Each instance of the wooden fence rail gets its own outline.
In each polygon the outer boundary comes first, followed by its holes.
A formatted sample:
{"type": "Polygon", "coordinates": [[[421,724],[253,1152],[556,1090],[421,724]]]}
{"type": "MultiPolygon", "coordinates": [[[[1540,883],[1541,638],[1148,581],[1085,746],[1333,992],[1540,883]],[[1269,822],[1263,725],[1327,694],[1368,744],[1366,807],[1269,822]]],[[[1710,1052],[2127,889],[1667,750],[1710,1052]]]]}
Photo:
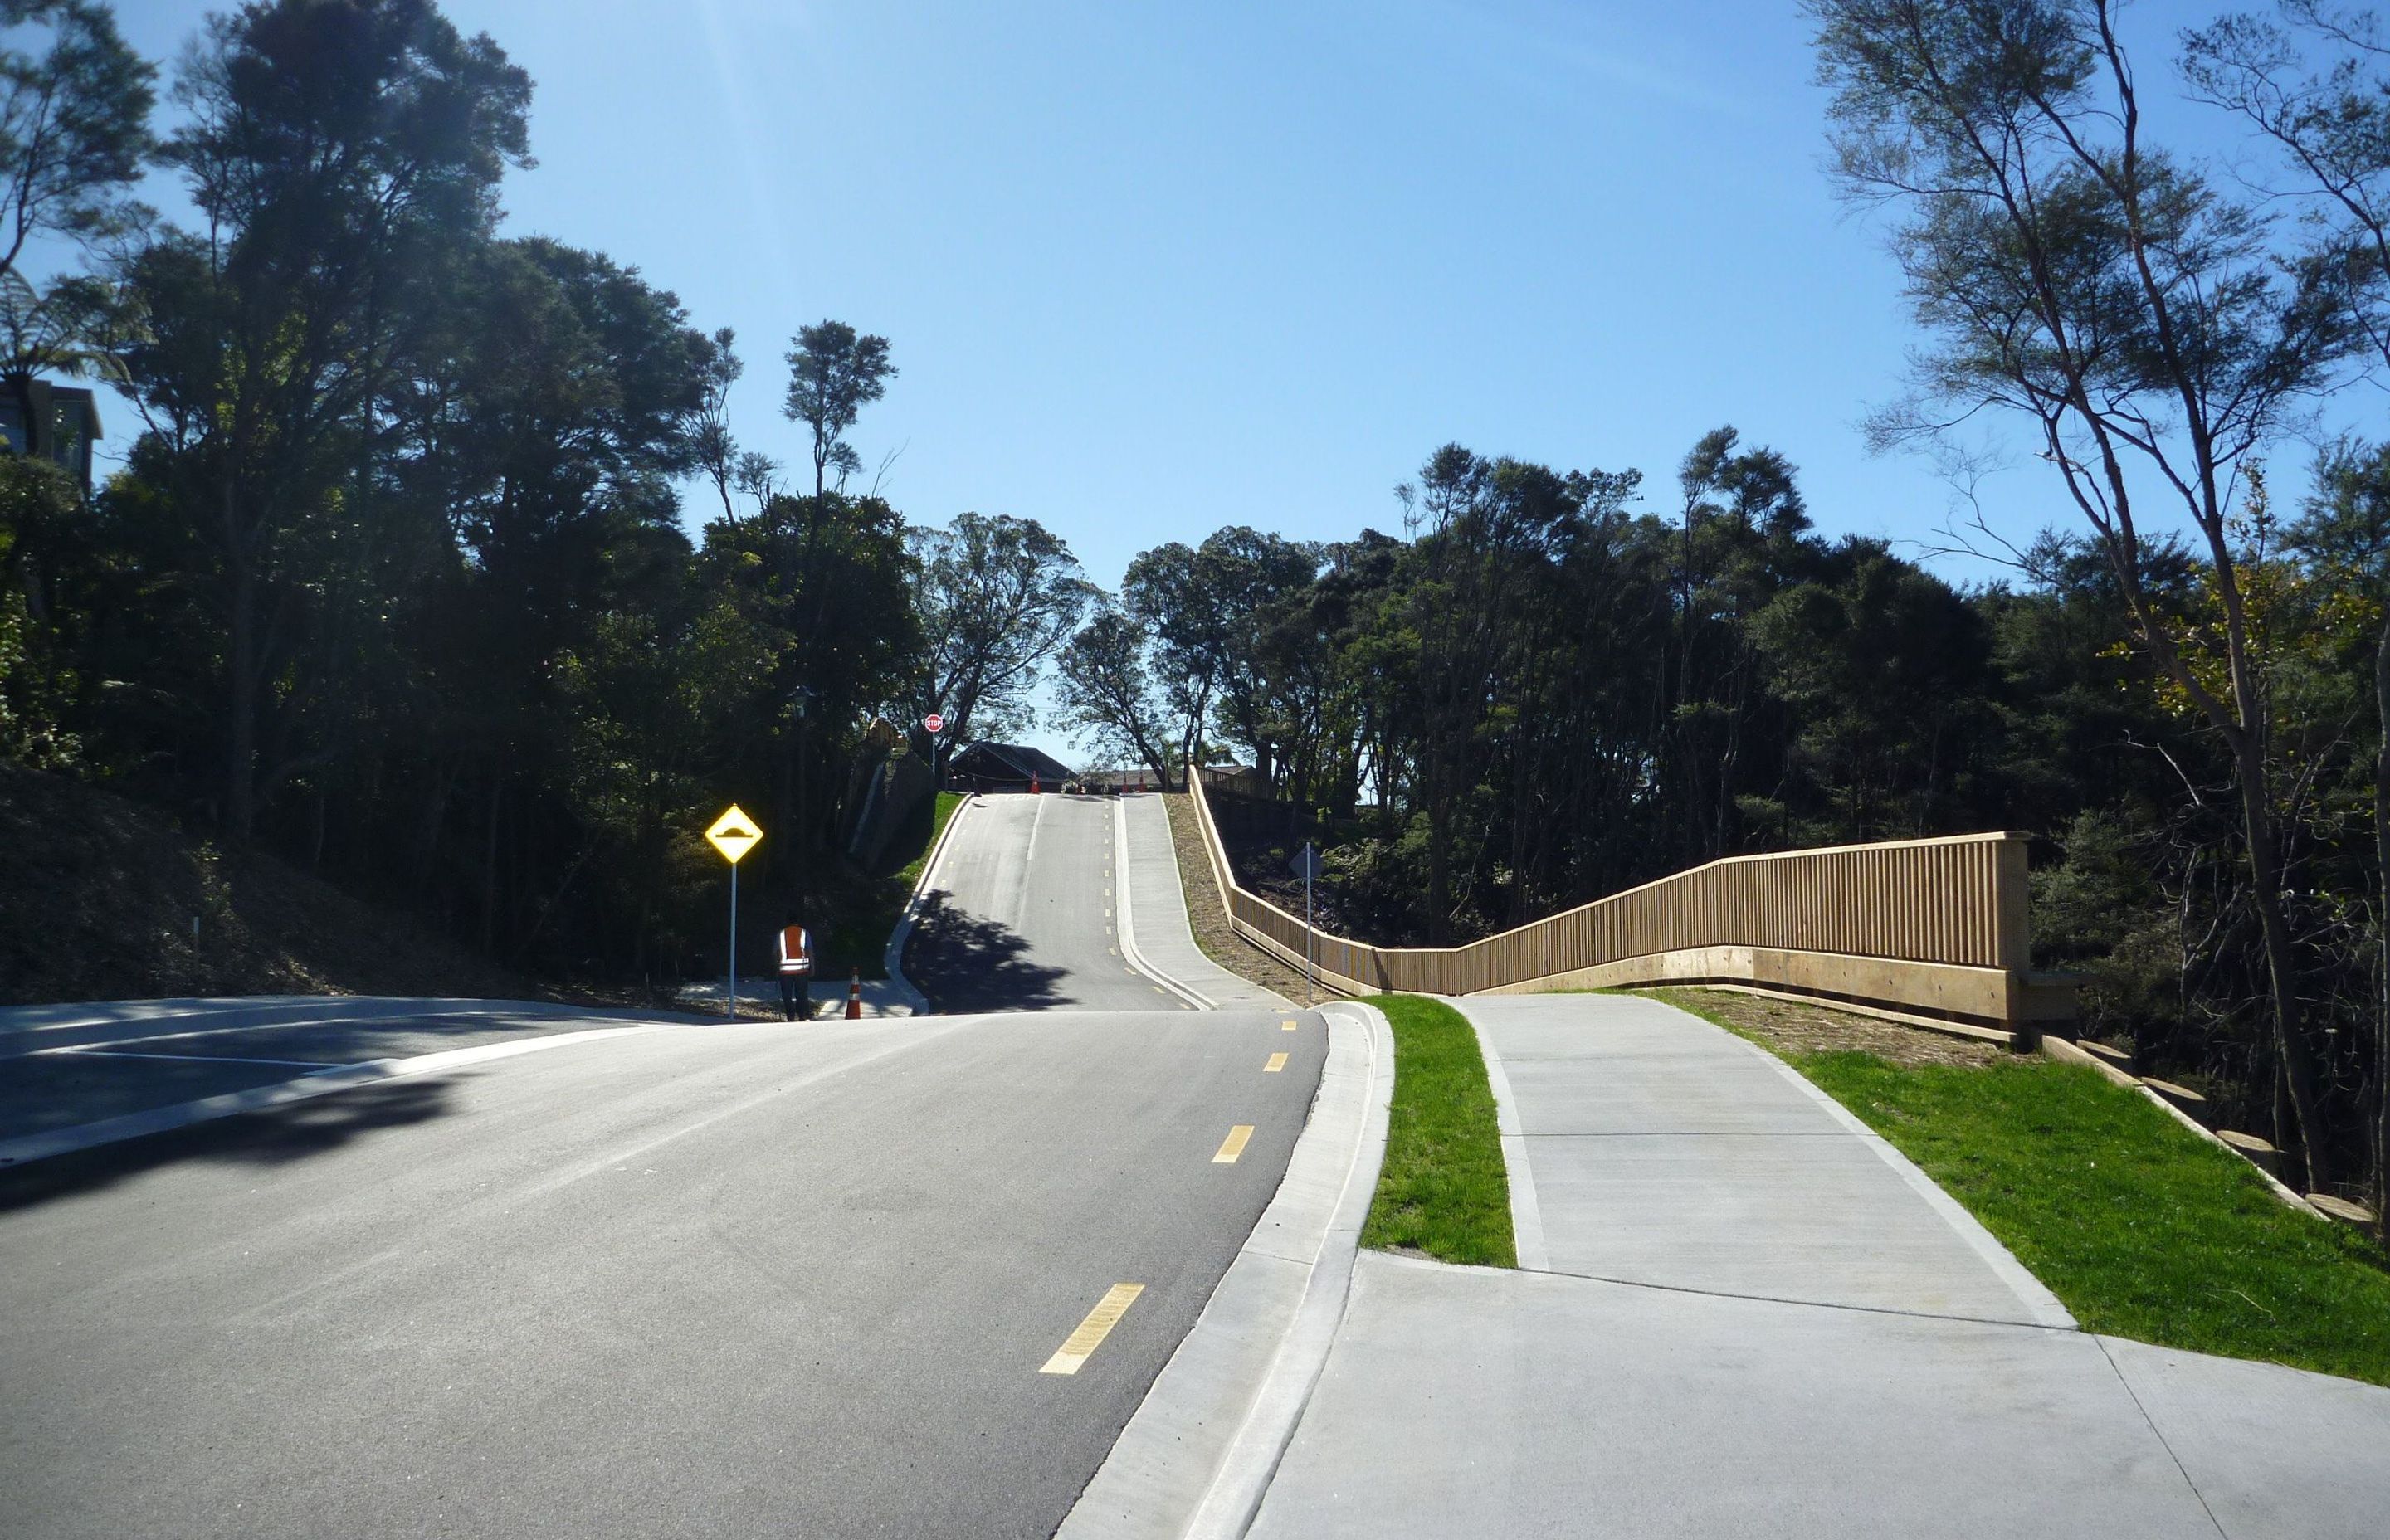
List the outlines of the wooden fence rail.
{"type": "MultiPolygon", "coordinates": [[[[1460,947],[1389,948],[1320,933],[1310,943],[1321,982],[1346,993],[1398,992],[1458,995],[1668,983],[1729,983],[1776,994],[1825,998],[1899,1019],[2030,1033],[2034,1024],[2072,1019],[2072,985],[2054,976],[2031,974],[2025,837],[1990,833],[1807,850],[1721,859],[1460,947]]],[[[1200,771],[1189,789],[1226,909],[1237,931],[1296,967],[1305,966],[1304,921],[1236,883],[1200,771]]]]}

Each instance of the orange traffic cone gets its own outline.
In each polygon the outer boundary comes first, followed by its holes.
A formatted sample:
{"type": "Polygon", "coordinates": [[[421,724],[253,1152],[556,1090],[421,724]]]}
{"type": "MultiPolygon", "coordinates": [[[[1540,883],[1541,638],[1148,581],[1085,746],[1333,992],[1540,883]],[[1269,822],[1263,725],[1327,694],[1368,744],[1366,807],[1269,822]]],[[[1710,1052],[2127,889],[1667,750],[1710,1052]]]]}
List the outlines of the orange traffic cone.
{"type": "Polygon", "coordinates": [[[845,1018],[849,1020],[861,1020],[863,1015],[859,976],[859,969],[853,974],[845,1013],[845,1018]]]}

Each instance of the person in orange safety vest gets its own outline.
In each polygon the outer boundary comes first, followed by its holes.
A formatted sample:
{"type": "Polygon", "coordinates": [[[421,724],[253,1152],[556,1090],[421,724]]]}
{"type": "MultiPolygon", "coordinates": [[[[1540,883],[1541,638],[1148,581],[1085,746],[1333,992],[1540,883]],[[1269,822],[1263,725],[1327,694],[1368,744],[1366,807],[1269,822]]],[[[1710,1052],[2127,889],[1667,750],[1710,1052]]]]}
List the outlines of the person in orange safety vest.
{"type": "Polygon", "coordinates": [[[788,915],[788,921],[777,933],[777,966],[781,996],[786,1019],[791,1021],[810,1016],[809,986],[814,966],[813,942],[800,914],[792,909],[788,915]]]}

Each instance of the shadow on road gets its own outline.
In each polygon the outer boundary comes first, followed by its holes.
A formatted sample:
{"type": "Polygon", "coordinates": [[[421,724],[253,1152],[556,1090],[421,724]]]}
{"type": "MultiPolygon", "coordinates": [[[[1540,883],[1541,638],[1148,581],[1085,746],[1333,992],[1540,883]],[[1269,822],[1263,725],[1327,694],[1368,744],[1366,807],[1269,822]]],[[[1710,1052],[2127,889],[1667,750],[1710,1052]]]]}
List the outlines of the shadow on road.
{"type": "Polygon", "coordinates": [[[449,1111],[454,1082],[427,1077],[380,1083],[160,1134],[0,1169],[0,1213],[99,1189],[174,1163],[199,1161],[253,1166],[279,1166],[331,1151],[370,1133],[424,1123],[449,1111]]]}
{"type": "Polygon", "coordinates": [[[1030,941],[999,922],[945,905],[946,894],[937,893],[919,921],[904,964],[907,976],[941,1013],[956,1014],[1034,1009],[1071,1003],[1057,987],[1065,970],[1029,961],[1030,941]]]}

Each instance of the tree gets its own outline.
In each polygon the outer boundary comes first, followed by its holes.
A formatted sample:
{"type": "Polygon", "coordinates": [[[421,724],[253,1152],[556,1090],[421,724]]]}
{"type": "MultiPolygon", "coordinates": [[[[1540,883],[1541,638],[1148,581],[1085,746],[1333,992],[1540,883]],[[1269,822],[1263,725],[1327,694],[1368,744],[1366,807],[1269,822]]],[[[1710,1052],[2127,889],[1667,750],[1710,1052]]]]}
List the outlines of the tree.
{"type": "Polygon", "coordinates": [[[29,456],[0,456],[0,760],[40,768],[61,768],[74,764],[81,745],[65,723],[75,683],[71,665],[62,655],[45,577],[35,567],[35,543],[54,542],[79,508],[75,490],[58,467],[29,456]]]}
{"type": "Polygon", "coordinates": [[[2373,1165],[2373,1206],[2379,1221],[2390,1226],[2390,446],[2345,442],[2328,449],[2317,469],[2317,494],[2290,535],[2292,548],[2310,556],[2337,592],[2344,616],[2372,622],[2371,687],[2376,733],[2371,775],[2376,946],[2372,1084],[2369,1136],[2373,1165]]]}
{"type": "Polygon", "coordinates": [[[1674,635],[1671,638],[1667,773],[1680,786],[1689,858],[1722,856],[1732,841],[1737,817],[1734,796],[1755,701],[1756,658],[1750,627],[1738,623],[1767,607],[1797,552],[1795,540],[1809,525],[1791,462],[1771,448],[1739,449],[1739,431],[1728,425],[1705,433],[1679,466],[1678,480],[1684,501],[1677,554],[1674,635]]]}
{"type": "MultiPolygon", "coordinates": [[[[2390,368],[2390,47],[2375,17],[2316,0],[2282,0],[2280,23],[2250,13],[2234,13],[2184,35],[2182,66],[2187,81],[2204,99],[2238,113],[2277,148],[2289,179],[2271,190],[2306,200],[2325,232],[2318,264],[2341,274],[2357,300],[2358,319],[2376,368],[2390,368]]],[[[2390,605],[2384,605],[2375,644],[2375,715],[2384,735],[2377,751],[2373,812],[2377,890],[2381,894],[2372,1151],[2375,1213],[2390,1235],[2390,605]]],[[[2319,481],[2326,496],[2308,524],[2338,533],[2332,545],[2344,572],[2371,578],[2371,592],[2382,594],[2380,562],[2351,557],[2352,530],[2378,528],[2379,467],[2345,443],[2326,455],[2319,481]]]]}
{"type": "Polygon", "coordinates": [[[726,520],[736,523],[737,514],[730,494],[739,481],[739,451],[727,425],[726,407],[730,387],[742,376],[744,366],[734,352],[735,329],[724,327],[713,334],[713,354],[704,379],[703,396],[694,437],[694,458],[716,490],[726,520]]]}
{"type": "Polygon", "coordinates": [[[855,422],[863,406],[883,398],[887,381],[898,373],[890,360],[890,342],[883,337],[858,333],[845,323],[829,320],[801,328],[786,359],[791,370],[783,413],[790,420],[805,424],[811,431],[816,496],[825,492],[827,472],[835,469],[842,485],[848,476],[860,468],[860,458],[842,436],[855,422]]]}
{"type": "Polygon", "coordinates": [[[46,52],[0,47],[0,385],[14,401],[29,450],[33,428],[32,381],[45,372],[77,378],[106,371],[114,311],[107,286],[88,277],[67,276],[35,286],[19,269],[29,246],[47,237],[92,250],[141,228],[151,212],[131,196],[152,144],[148,122],[154,101],[154,69],[123,44],[109,8],[84,0],[0,0],[0,27],[38,29],[48,36],[46,52]]]}
{"type": "Polygon", "coordinates": [[[1105,603],[1062,650],[1059,659],[1060,692],[1067,724],[1094,731],[1101,752],[1127,754],[1151,770],[1163,788],[1170,786],[1173,767],[1168,743],[1159,729],[1160,717],[1145,660],[1150,639],[1144,624],[1109,602],[1105,603]]]}
{"type": "Polygon", "coordinates": [[[1176,759],[1190,773],[1202,762],[1203,736],[1221,673],[1227,665],[1227,642],[1215,598],[1207,588],[1208,568],[1199,564],[1193,547],[1173,542],[1139,554],[1127,567],[1123,584],[1124,610],[1146,628],[1150,639],[1151,664],[1163,706],[1173,723],[1176,759]]]}
{"type": "Polygon", "coordinates": [[[44,29],[50,45],[40,56],[21,48],[0,49],[0,274],[13,274],[29,244],[48,234],[90,248],[137,230],[150,212],[131,197],[152,143],[147,121],[154,102],[155,69],[123,44],[109,6],[87,0],[0,0],[0,27],[44,29]]]}
{"type": "Polygon", "coordinates": [[[1304,590],[1319,571],[1318,548],[1241,525],[1220,529],[1193,549],[1175,543],[1142,554],[1129,566],[1123,586],[1126,609],[1153,630],[1164,696],[1179,724],[1182,757],[1189,764],[1215,714],[1227,738],[1247,747],[1263,774],[1276,777],[1279,736],[1270,726],[1269,688],[1259,653],[1269,611],[1304,590]]]}
{"type": "Polygon", "coordinates": [[[915,529],[910,540],[922,574],[916,600],[927,648],[927,707],[944,713],[953,741],[1025,725],[1029,696],[1047,663],[1069,642],[1099,592],[1086,578],[1067,545],[1033,519],[964,513],[944,529],[915,529]]]}
{"type": "Polygon", "coordinates": [[[2328,275],[2286,276],[2268,220],[2184,161],[2143,142],[2136,79],[2115,30],[2113,0],[1811,0],[1822,79],[1833,88],[1837,173],[1849,197],[1906,211],[1889,236],[1931,346],[1918,366],[1917,404],[1879,420],[1881,443],[1935,439],[1970,413],[1989,407],[2022,417],[2113,565],[2143,648],[2227,746],[2234,765],[2247,861],[2268,960],[2278,1062],[2293,1116],[2279,1121],[2318,1186],[2331,1174],[2315,1046],[2302,1021],[2296,950],[2282,907],[2284,857],[2269,788],[2271,725],[2229,531],[2243,468],[2300,399],[2328,380],[2349,345],[2344,308],[2328,275]],[[2199,670],[2184,648],[2179,622],[2146,587],[2143,492],[2197,530],[2221,618],[2221,676],[2199,670]]]}
{"type": "Polygon", "coordinates": [[[126,276],[147,329],[126,357],[130,390],[159,443],[173,502],[207,532],[213,569],[209,580],[224,633],[221,819],[238,835],[253,830],[260,790],[293,769],[260,762],[273,749],[262,721],[297,641],[288,617],[306,602],[308,528],[357,461],[357,446],[385,429],[382,409],[407,353],[443,310],[442,281],[495,221],[495,186],[507,164],[527,164],[525,120],[531,83],[485,35],[467,40],[426,0],[278,0],[212,19],[174,88],[186,117],[160,157],[183,173],[206,233],[173,232],[133,259],[126,276]]]}
{"type": "Polygon", "coordinates": [[[835,823],[842,754],[854,746],[854,732],[877,707],[919,689],[924,649],[920,622],[908,597],[921,578],[903,520],[884,500],[829,492],[816,497],[777,495],[752,520],[710,528],[701,563],[710,580],[726,588],[762,661],[760,692],[746,702],[744,735],[765,756],[750,772],[768,792],[787,837],[768,854],[774,872],[791,889],[813,883],[809,861],[835,823]]]}

